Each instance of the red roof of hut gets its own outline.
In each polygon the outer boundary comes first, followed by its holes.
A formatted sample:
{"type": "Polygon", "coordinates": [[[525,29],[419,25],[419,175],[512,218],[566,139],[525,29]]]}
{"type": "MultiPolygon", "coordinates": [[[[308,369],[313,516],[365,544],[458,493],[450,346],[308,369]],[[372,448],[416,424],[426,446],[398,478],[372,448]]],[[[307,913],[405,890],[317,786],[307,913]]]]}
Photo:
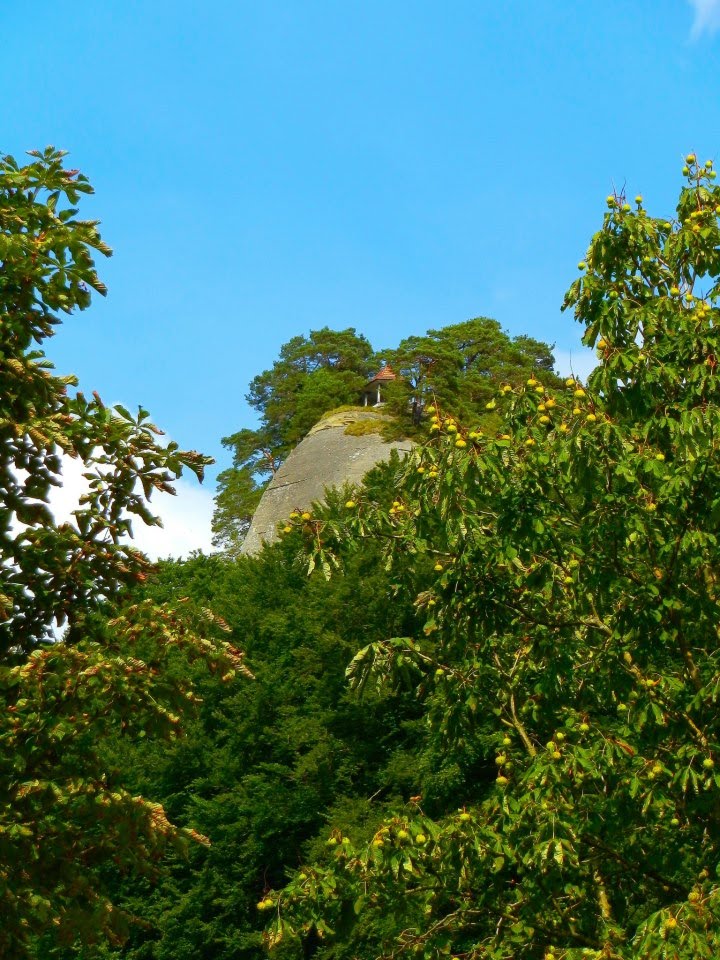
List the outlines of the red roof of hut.
{"type": "Polygon", "coordinates": [[[385,381],[385,382],[394,380],[398,377],[391,369],[389,365],[385,364],[377,374],[373,378],[368,381],[368,386],[373,383],[385,381]]]}

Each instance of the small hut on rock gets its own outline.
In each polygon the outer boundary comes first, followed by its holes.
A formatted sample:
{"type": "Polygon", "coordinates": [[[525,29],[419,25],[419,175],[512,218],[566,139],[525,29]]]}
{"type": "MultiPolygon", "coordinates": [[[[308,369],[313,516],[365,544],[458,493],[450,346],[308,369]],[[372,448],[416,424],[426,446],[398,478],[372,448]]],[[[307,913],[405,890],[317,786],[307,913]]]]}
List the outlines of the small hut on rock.
{"type": "Polygon", "coordinates": [[[397,375],[392,370],[388,364],[385,364],[377,374],[372,379],[368,381],[361,395],[361,401],[363,406],[371,406],[375,407],[380,406],[383,402],[383,389],[388,383],[397,379],[397,375]]]}

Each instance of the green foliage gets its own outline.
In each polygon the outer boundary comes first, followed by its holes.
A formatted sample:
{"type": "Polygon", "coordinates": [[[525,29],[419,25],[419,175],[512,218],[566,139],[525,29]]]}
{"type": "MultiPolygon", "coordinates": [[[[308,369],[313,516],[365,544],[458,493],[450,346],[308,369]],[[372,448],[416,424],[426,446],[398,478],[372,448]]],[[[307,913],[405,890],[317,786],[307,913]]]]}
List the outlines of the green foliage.
{"type": "Polygon", "coordinates": [[[234,553],[242,542],[253,512],[266,483],[286,456],[324,414],[341,405],[355,403],[372,369],[373,353],[369,342],[352,328],[335,332],[326,327],[318,331],[311,331],[309,337],[297,336],[284,345],[273,367],[253,378],[247,400],[262,418],[257,430],[243,429],[223,439],[224,446],[233,451],[233,466],[219,475],[213,527],[215,545],[234,553]]]}
{"type": "Polygon", "coordinates": [[[271,439],[272,446],[286,454],[306,434],[324,412],[343,403],[354,403],[373,367],[373,350],[368,340],[351,329],[333,331],[326,327],[318,331],[312,331],[309,337],[296,336],[281,348],[280,356],[271,369],[256,376],[250,384],[248,403],[261,414],[263,428],[271,439]]]}
{"type": "Polygon", "coordinates": [[[186,466],[200,476],[207,458],[157,443],[158,430],[143,409],[136,415],[69,391],[76,378],[56,375],[41,348],[65,315],[90,306],[90,290],[105,293],[91,257],[110,253],[93,222],[77,219],[76,203],[92,189],[82,174],[64,168],[62,153],[49,148],[22,167],[11,156],[0,157],[0,673],[0,927],[0,955],[11,959],[26,957],[30,935],[49,928],[57,941],[98,938],[107,929],[121,934],[124,920],[110,905],[95,870],[112,859],[123,870],[150,871],[154,860],[169,841],[181,845],[197,834],[172,827],[160,805],[130,793],[104,771],[98,745],[109,729],[122,730],[122,736],[175,735],[182,706],[194,697],[186,681],[169,682],[164,671],[172,649],[210,662],[228,676],[242,664],[238,650],[214,636],[211,622],[190,624],[168,610],[147,602],[116,607],[108,624],[93,615],[125,599],[128,587],[145,578],[149,563],[142,554],[121,542],[133,516],[156,524],[147,502],[153,490],[172,491],[171,482],[186,466]],[[71,523],[57,524],[48,505],[50,489],[62,483],[62,456],[81,461],[89,486],[71,523]],[[53,639],[53,627],[68,626],[65,643],[53,639]]]}
{"type": "MultiPolygon", "coordinates": [[[[287,541],[264,551],[260,557],[232,562],[218,556],[198,556],[184,563],[164,563],[144,591],[155,604],[186,595],[188,608],[212,606],[233,626],[233,641],[242,642],[256,677],[253,683],[230,685],[177,662],[173,669],[191,675],[204,702],[194,722],[188,724],[185,736],[171,745],[126,746],[123,740],[105,742],[108,768],[121,768],[130,791],[159,797],[173,819],[210,836],[213,845],[191,851],[190,860],[171,863],[172,873],[151,884],[120,883],[116,899],[128,913],[138,918],[126,947],[106,954],[134,960],[193,960],[199,955],[220,960],[255,960],[262,952],[261,933],[267,914],[256,907],[271,886],[284,883],[303,857],[326,857],[327,817],[355,836],[371,837],[389,802],[397,804],[405,791],[417,789],[415,703],[385,692],[360,701],[347,687],[344,673],[358,634],[372,643],[391,631],[411,630],[415,615],[410,604],[390,602],[387,579],[374,549],[351,559],[346,574],[331,581],[307,577],[304,568],[292,562],[298,544],[287,541]]],[[[44,943],[37,956],[67,959],[68,954],[44,943]]],[[[94,949],[73,951],[73,957],[97,957],[94,949]]]]}
{"type": "Polygon", "coordinates": [[[383,434],[388,425],[378,418],[369,419],[361,419],[349,424],[345,427],[344,434],[352,436],[361,436],[375,434],[383,434]]]}
{"type": "MultiPolygon", "coordinates": [[[[393,420],[383,431],[389,439],[423,435],[428,405],[456,414],[492,430],[496,424],[493,395],[499,383],[516,384],[533,374],[547,384],[557,383],[550,346],[523,335],[511,339],[494,319],[477,318],[403,340],[397,349],[374,355],[368,341],[352,329],[336,332],[326,328],[311,333],[309,338],[296,337],[283,346],[279,361],[252,381],[248,400],[262,415],[260,429],[244,429],[222,441],[233,453],[233,467],[220,474],[213,526],[216,544],[232,554],[238,551],[266,483],[290,451],[324,415],[333,410],[354,405],[371,372],[376,372],[383,356],[400,378],[383,386],[383,399],[393,420]]],[[[355,436],[378,431],[377,426],[357,423],[346,430],[355,436]]]]}
{"type": "Polygon", "coordinates": [[[464,784],[433,811],[422,797],[395,811],[368,840],[333,843],[333,860],[302,868],[285,888],[267,898],[273,906],[266,941],[283,957],[297,936],[322,938],[318,957],[507,958],[709,960],[720,954],[720,744],[719,681],[720,389],[719,381],[720,195],[709,166],[700,168],[691,157],[675,220],[658,219],[614,196],[564,303],[585,327],[584,343],[597,346],[602,363],[585,388],[573,379],[560,388],[536,375],[493,398],[503,426],[492,439],[441,417],[436,438],[416,453],[390,507],[370,491],[316,516],[306,543],[312,562],[328,571],[350,551],[381,544],[399,599],[416,604],[424,628],[363,646],[349,666],[352,683],[366,690],[411,683],[422,707],[429,744],[452,755],[475,754],[479,761],[475,793],[464,784]]]}
{"type": "Polygon", "coordinates": [[[496,320],[481,317],[429,331],[425,336],[412,336],[401,342],[397,349],[385,351],[383,355],[400,378],[386,390],[392,410],[401,421],[417,427],[427,408],[438,405],[444,410],[471,422],[489,418],[485,406],[492,401],[498,386],[502,383],[517,385],[529,376],[536,375],[545,383],[556,383],[557,379],[553,373],[554,362],[551,350],[547,345],[526,336],[511,339],[496,320]]]}
{"type": "Polygon", "coordinates": [[[236,554],[243,541],[264,488],[263,476],[274,474],[278,464],[270,449],[258,447],[258,433],[244,428],[230,438],[224,438],[223,444],[233,446],[233,466],[218,475],[218,492],[215,498],[215,507],[212,523],[213,545],[224,547],[229,553],[236,554]]]}

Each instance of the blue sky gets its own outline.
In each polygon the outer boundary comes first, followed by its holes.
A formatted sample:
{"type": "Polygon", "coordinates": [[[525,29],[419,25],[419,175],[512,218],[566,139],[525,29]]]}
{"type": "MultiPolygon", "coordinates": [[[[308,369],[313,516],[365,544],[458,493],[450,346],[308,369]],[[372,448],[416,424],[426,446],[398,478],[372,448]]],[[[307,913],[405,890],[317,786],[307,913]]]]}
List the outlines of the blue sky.
{"type": "MultiPolygon", "coordinates": [[[[571,352],[580,368],[579,327],[558,308],[593,232],[601,223],[605,197],[614,185],[643,194],[650,212],[671,214],[686,151],[720,160],[720,0],[604,0],[596,3],[372,0],[210,0],[78,1],[68,4],[38,0],[32,6],[4,3],[0,18],[3,40],[0,150],[16,154],[51,143],[66,148],[97,189],[85,212],[99,219],[116,255],[101,267],[110,295],[65,325],[49,351],[59,367],[110,401],[145,405],[176,440],[228,462],[219,438],[254,421],[243,399],[250,378],[271,364],[283,342],[312,328],[355,326],[379,349],[413,333],[480,315],[496,317],[512,334],[526,333],[554,342],[563,365],[571,352]]],[[[205,543],[214,472],[188,521],[205,543]]]]}

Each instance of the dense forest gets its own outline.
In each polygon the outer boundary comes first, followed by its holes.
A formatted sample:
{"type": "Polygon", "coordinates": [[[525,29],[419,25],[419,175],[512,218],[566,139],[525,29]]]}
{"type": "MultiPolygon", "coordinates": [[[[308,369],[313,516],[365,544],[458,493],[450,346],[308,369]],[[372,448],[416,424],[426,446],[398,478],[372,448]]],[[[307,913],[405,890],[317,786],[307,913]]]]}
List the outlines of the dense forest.
{"type": "Polygon", "coordinates": [[[108,252],[94,224],[75,216],[88,182],[50,149],[23,168],[8,156],[0,164],[2,544],[0,684],[6,708],[0,717],[0,953],[12,960],[238,960],[270,954],[282,960],[361,960],[413,958],[604,960],[714,958],[720,951],[718,544],[720,521],[719,333],[720,197],[712,167],[688,156],[676,216],[665,220],[614,194],[564,300],[600,361],[587,383],[556,377],[551,348],[484,317],[450,324],[378,352],[355,330],[318,330],[292,339],[249,389],[261,425],[226,438],[235,462],[221,477],[214,524],[220,551],[155,566],[125,543],[128,515],[153,522],[146,496],[190,468],[201,475],[205,458],[158,442],[150,419],[72,391],[74,378],[55,375],[40,348],[67,313],[90,306],[90,291],[104,293],[92,257],[108,252]],[[305,515],[289,517],[281,540],[251,558],[236,552],[267,477],[324,412],[351,403],[382,362],[399,374],[386,399],[395,429],[417,441],[411,455],[375,467],[361,487],[334,492],[305,515]],[[92,483],[73,523],[56,524],[47,507],[50,488],[62,480],[62,455],[80,458],[92,483]]]}

